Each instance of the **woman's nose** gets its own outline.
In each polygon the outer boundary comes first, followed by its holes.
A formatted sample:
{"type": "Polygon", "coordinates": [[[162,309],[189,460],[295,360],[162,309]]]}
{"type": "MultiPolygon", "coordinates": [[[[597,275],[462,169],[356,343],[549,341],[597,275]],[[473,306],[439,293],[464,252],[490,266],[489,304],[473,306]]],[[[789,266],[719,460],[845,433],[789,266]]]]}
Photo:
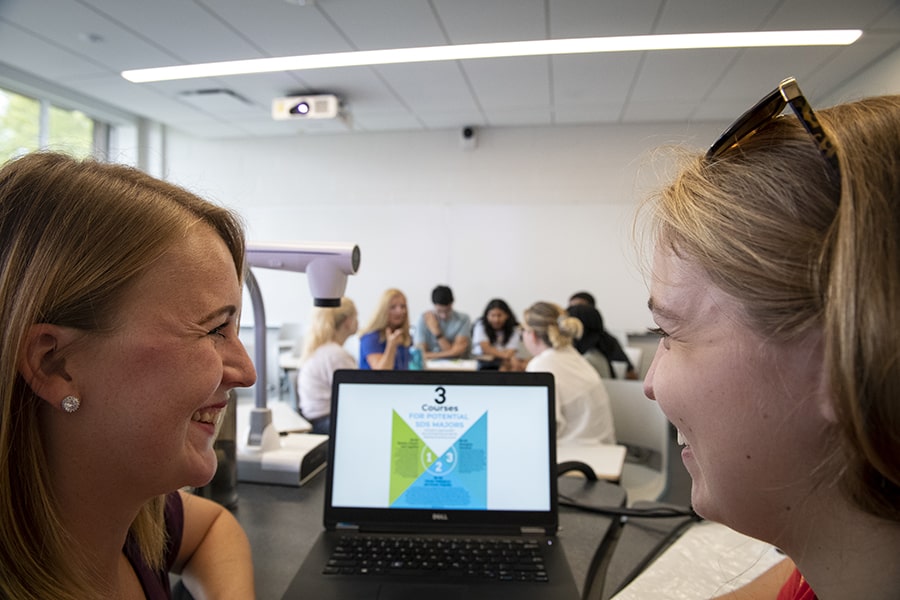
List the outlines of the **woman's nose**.
{"type": "Polygon", "coordinates": [[[654,356],[649,367],[643,382],[643,390],[645,395],[652,400],[656,400],[653,382],[658,356],[654,356]]]}
{"type": "Polygon", "coordinates": [[[223,379],[229,384],[234,387],[250,387],[256,382],[257,376],[256,369],[243,344],[237,339],[230,352],[230,360],[226,361],[223,379]]]}

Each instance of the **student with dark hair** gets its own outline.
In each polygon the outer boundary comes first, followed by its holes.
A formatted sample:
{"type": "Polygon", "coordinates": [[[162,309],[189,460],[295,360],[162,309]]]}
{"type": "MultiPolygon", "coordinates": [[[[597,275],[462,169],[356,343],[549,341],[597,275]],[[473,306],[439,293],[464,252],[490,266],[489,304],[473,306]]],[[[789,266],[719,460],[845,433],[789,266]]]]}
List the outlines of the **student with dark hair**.
{"type": "Polygon", "coordinates": [[[432,290],[433,310],[426,311],[420,317],[416,327],[414,340],[416,345],[421,348],[424,359],[457,358],[465,358],[469,352],[471,329],[471,321],[468,315],[453,310],[454,297],[451,289],[444,285],[439,285],[432,290]]]}
{"type": "Polygon", "coordinates": [[[596,302],[594,296],[588,292],[584,291],[573,293],[569,299],[568,306],[583,305],[593,308],[596,308],[596,302]]]}
{"type": "Polygon", "coordinates": [[[520,331],[518,322],[507,303],[503,300],[494,298],[488,303],[481,318],[474,324],[472,337],[473,355],[479,359],[479,368],[490,370],[520,370],[524,369],[525,362],[516,357],[520,342],[520,331]]]}
{"type": "Polygon", "coordinates": [[[586,304],[576,304],[568,306],[567,313],[581,321],[584,328],[584,332],[580,339],[575,340],[574,345],[578,351],[588,359],[603,376],[611,378],[616,377],[612,362],[624,362],[626,366],[625,379],[639,379],[633,365],[618,340],[604,329],[602,316],[598,310],[586,304]]]}

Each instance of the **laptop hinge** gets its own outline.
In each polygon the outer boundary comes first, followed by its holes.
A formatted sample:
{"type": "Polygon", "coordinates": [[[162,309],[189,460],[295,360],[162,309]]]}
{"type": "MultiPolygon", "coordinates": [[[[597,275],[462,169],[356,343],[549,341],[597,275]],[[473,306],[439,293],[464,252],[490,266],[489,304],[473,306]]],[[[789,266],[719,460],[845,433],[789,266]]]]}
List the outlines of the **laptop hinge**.
{"type": "Polygon", "coordinates": [[[541,527],[521,527],[520,532],[524,535],[546,535],[546,530],[541,527]]]}
{"type": "Polygon", "coordinates": [[[351,523],[337,523],[335,527],[337,530],[348,531],[359,531],[360,528],[359,525],[351,523]]]}

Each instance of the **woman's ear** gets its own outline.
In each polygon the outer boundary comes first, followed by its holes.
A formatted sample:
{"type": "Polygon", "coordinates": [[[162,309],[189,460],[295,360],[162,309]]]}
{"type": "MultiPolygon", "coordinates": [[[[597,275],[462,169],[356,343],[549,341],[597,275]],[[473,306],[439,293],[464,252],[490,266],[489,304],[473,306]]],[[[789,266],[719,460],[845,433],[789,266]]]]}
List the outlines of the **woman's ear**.
{"type": "Polygon", "coordinates": [[[66,370],[64,349],[71,344],[77,334],[71,329],[49,324],[35,324],[28,329],[22,344],[17,368],[25,381],[36,395],[54,405],[58,405],[64,397],[74,394],[77,395],[73,380],[66,370]]]}

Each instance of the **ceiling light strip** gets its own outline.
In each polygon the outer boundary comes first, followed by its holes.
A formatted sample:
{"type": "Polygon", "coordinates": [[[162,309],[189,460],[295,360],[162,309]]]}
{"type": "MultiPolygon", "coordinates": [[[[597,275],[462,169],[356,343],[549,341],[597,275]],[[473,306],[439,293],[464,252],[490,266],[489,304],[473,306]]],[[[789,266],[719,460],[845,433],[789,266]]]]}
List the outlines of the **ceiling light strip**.
{"type": "Polygon", "coordinates": [[[808,30],[804,31],[736,32],[603,37],[486,43],[346,52],[230,61],[122,71],[123,78],[136,83],[245,74],[360,66],[524,56],[664,50],[835,45],[850,45],[862,35],[862,30],[808,30]]]}

